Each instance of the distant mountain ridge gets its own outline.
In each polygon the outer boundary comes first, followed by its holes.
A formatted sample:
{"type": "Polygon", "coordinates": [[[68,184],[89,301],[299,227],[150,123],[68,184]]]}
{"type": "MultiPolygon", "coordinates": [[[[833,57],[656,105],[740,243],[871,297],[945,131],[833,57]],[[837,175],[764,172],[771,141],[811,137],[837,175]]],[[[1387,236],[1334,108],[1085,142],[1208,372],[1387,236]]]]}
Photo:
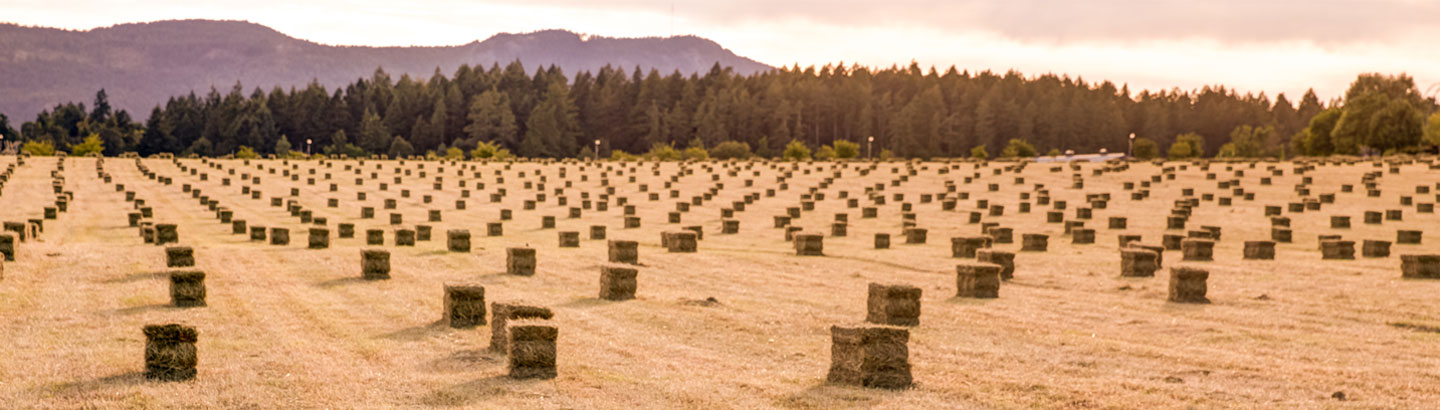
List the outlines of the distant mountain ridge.
{"type": "Polygon", "coordinates": [[[216,89],[227,90],[239,80],[245,89],[302,86],[314,80],[332,90],[371,74],[381,66],[396,79],[403,74],[426,79],[437,69],[448,75],[462,64],[487,66],[520,60],[530,72],[541,66],[558,65],[568,76],[583,70],[594,71],[606,65],[632,70],[636,67],[648,72],[652,68],[666,74],[677,70],[685,74],[706,72],[716,63],[745,75],[773,68],[735,54],[710,40],[693,36],[661,38],[615,38],[581,35],[560,29],[520,34],[502,33],[485,40],[457,46],[435,47],[390,47],[330,46],[294,38],[262,25],[243,21],[174,20],[119,25],[82,31],[0,24],[0,112],[10,116],[12,125],[33,119],[38,112],[65,101],[90,103],[98,89],[105,88],[112,104],[140,118],[171,96],[216,89]]]}

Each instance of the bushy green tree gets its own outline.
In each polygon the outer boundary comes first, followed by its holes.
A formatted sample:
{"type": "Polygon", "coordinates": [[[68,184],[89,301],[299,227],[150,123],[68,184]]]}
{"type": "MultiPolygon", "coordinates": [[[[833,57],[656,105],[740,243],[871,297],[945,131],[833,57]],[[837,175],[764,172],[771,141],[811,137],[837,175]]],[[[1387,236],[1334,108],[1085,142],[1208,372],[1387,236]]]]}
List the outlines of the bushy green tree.
{"type": "Polygon", "coordinates": [[[1320,112],[1311,119],[1308,126],[1303,132],[1301,143],[1298,144],[1302,154],[1312,156],[1327,156],[1336,152],[1334,139],[1332,134],[1342,114],[1341,108],[1331,108],[1320,112]]]}
{"type": "Polygon", "coordinates": [[[239,159],[256,159],[260,158],[259,154],[253,149],[247,146],[239,146],[235,154],[234,153],[234,158],[239,159]]]}
{"type": "Polygon", "coordinates": [[[448,160],[465,160],[465,155],[464,151],[459,148],[455,147],[450,147],[444,150],[444,158],[448,160]]]}
{"type": "Polygon", "coordinates": [[[1235,128],[1230,135],[1230,141],[1222,146],[1220,152],[1217,152],[1217,157],[1225,157],[1254,158],[1267,156],[1265,145],[1275,131],[1273,127],[1254,127],[1246,125],[1235,128]]]}
{"type": "Polygon", "coordinates": [[[1170,159],[1180,159],[1196,157],[1203,157],[1205,152],[1204,145],[1204,139],[1201,135],[1193,133],[1186,133],[1177,136],[1175,141],[1171,146],[1169,154],[1170,159]],[[1185,147],[1177,149],[1174,145],[1187,145],[1185,147]],[[1177,154],[1182,155],[1177,158],[1177,154]]]}
{"type": "Polygon", "coordinates": [[[811,158],[811,150],[802,142],[792,139],[786,146],[783,155],[783,159],[798,161],[803,160],[807,160],[811,158]]]}
{"type": "Polygon", "coordinates": [[[860,148],[859,144],[845,140],[836,140],[833,144],[835,158],[840,159],[844,159],[857,158],[860,152],[859,149],[860,148]]]}
{"type": "Polygon", "coordinates": [[[1425,119],[1423,114],[1433,108],[1433,103],[1425,99],[1408,75],[1389,76],[1378,74],[1360,74],[1345,94],[1340,116],[1331,134],[1332,143],[1336,153],[1347,154],[1359,153],[1361,146],[1381,151],[1385,151],[1413,146],[1419,143],[1422,137],[1425,119]]]}
{"type": "Polygon", "coordinates": [[[651,160],[666,161],[677,161],[684,158],[684,154],[680,151],[676,149],[670,143],[655,143],[648,152],[644,154],[644,157],[651,160]]]}
{"type": "Polygon", "coordinates": [[[1428,143],[1432,145],[1440,145],[1440,111],[1437,111],[1429,116],[1425,128],[1425,138],[1428,143]]]}
{"type": "Polygon", "coordinates": [[[1154,159],[1158,154],[1158,146],[1155,141],[1147,138],[1136,138],[1133,142],[1132,148],[1134,157],[1141,159],[1154,159]]]}
{"type": "Polygon", "coordinates": [[[980,159],[988,159],[989,155],[985,145],[984,144],[973,147],[970,151],[971,158],[980,159]]]}
{"type": "Polygon", "coordinates": [[[414,154],[413,146],[402,136],[394,136],[388,152],[391,158],[405,158],[414,154]]]}
{"type": "Polygon", "coordinates": [[[733,141],[729,141],[718,144],[710,150],[710,155],[718,159],[742,159],[747,158],[751,155],[749,145],[743,142],[733,141]]]}
{"type": "Polygon", "coordinates": [[[1183,142],[1177,141],[1170,146],[1167,157],[1172,160],[1178,160],[1191,158],[1195,156],[1195,154],[1191,144],[1183,142]]]}
{"type": "Polygon", "coordinates": [[[53,156],[55,151],[53,144],[48,141],[40,141],[32,140],[24,143],[22,147],[22,152],[35,156],[53,156]]]}
{"type": "Polygon", "coordinates": [[[478,159],[507,159],[514,156],[509,150],[501,147],[496,143],[485,141],[481,141],[477,143],[476,148],[470,152],[470,157],[478,159]]]}
{"type": "Polygon", "coordinates": [[[1007,145],[1002,151],[1001,156],[1007,158],[1014,158],[1035,157],[1037,154],[1035,148],[1029,143],[1020,139],[1010,139],[1007,144],[1007,145]]]}
{"type": "Polygon", "coordinates": [[[1063,155],[1063,153],[1057,148],[1052,148],[1052,149],[1048,151],[1046,155],[1048,156],[1057,157],[1063,155]]]}
{"type": "Polygon", "coordinates": [[[288,137],[282,134],[277,140],[273,152],[278,156],[288,156],[292,149],[292,144],[288,141],[288,137]]]}
{"type": "Polygon", "coordinates": [[[634,161],[640,158],[622,150],[612,149],[610,159],[616,161],[634,161]]]}
{"type": "Polygon", "coordinates": [[[104,145],[99,135],[92,133],[84,139],[83,143],[71,146],[71,154],[75,156],[87,156],[93,153],[102,154],[104,150],[104,145]]]}
{"type": "Polygon", "coordinates": [[[826,145],[823,145],[814,152],[813,157],[817,160],[827,161],[835,159],[836,155],[836,151],[830,146],[826,145]]]}
{"type": "Polygon", "coordinates": [[[327,147],[323,150],[325,154],[332,155],[342,155],[351,158],[363,158],[369,156],[368,152],[356,145],[349,142],[343,129],[334,132],[331,137],[331,145],[327,147]]]}

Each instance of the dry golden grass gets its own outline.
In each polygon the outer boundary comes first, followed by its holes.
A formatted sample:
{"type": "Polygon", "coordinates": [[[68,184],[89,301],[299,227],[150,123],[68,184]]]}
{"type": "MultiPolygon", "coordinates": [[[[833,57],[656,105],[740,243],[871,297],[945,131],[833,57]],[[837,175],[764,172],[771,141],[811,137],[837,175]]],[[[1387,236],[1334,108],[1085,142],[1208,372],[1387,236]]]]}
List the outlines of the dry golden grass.
{"type": "MultiPolygon", "coordinates": [[[[1358,190],[1319,210],[1293,215],[1294,243],[1278,245],[1276,261],[1242,261],[1243,240],[1270,239],[1263,206],[1291,203],[1299,178],[1285,162],[1271,187],[1257,183],[1267,164],[1244,169],[1243,186],[1258,197],[1227,208],[1203,201],[1189,225],[1218,225],[1225,229],[1209,268],[1209,306],[1166,303],[1167,270],[1152,278],[1120,278],[1115,232],[1104,228],[1108,216],[1129,216],[1128,231],[1158,245],[1170,207],[1184,187],[1225,196],[1195,165],[1153,188],[1152,199],[1132,202],[1120,184],[1160,173],[1151,163],[1096,177],[1085,163],[1085,190],[1068,190],[1071,173],[1034,163],[1024,171],[1025,186],[982,167],[980,180],[965,185],[971,163],[942,176],[932,162],[900,187],[890,187],[892,162],[860,177],[851,163],[816,208],[794,223],[827,234],[835,212],[849,213],[849,237],[825,239],[825,257],[798,257],[770,218],[797,204],[800,195],[830,174],[830,164],[802,164],[785,189],[740,211],[741,234],[720,235],[720,209],[747,194],[775,187],[776,170],[757,162],[758,176],[720,177],[726,188],[675,225],[664,223],[674,204],[711,188],[710,174],[701,168],[675,183],[681,197],[670,199],[662,185],[680,165],[668,162],[655,177],[646,163],[636,177],[663,197],[653,202],[612,170],[610,180],[639,209],[643,228],[623,230],[620,205],[573,220],[555,200],[560,165],[517,164],[495,183],[496,164],[482,165],[466,211],[455,211],[457,166],[423,163],[430,177],[414,174],[393,185],[394,161],[365,161],[366,186],[355,187],[353,173],[307,161],[299,169],[319,168],[314,186],[264,172],[260,201],[240,194],[241,180],[192,160],[181,161],[211,175],[204,183],[165,160],[144,160],[149,169],[176,179],[170,187],[143,177],[132,160],[106,159],[104,169],[154,207],[157,221],[179,224],[180,244],[195,247],[196,268],[207,272],[208,308],[170,308],[163,247],[146,245],[126,223],[124,195],[96,177],[94,159],[66,159],[66,188],[76,193],[69,212],[47,223],[41,241],[22,244],[0,283],[0,408],[273,408],[454,406],[489,408],[1422,408],[1440,403],[1440,304],[1435,303],[1440,281],[1401,280],[1398,254],[1433,252],[1438,218],[1399,205],[1400,194],[1434,203],[1434,194],[1414,195],[1414,186],[1440,182],[1440,173],[1416,163],[1381,178],[1382,198],[1366,198],[1359,179],[1371,164],[1320,167],[1310,188],[1315,196],[1354,183],[1358,190]],[[831,324],[856,324],[865,318],[867,285],[872,282],[911,284],[923,288],[921,325],[911,329],[910,358],[916,385],[901,392],[827,385],[831,324]],[[558,379],[517,382],[506,377],[504,356],[487,352],[490,328],[454,330],[440,324],[444,283],[484,284],[488,302],[520,300],[552,308],[559,331],[558,379]],[[948,237],[980,234],[965,216],[982,197],[1006,206],[1004,217],[986,219],[1014,228],[1016,243],[997,247],[1017,251],[1022,233],[1051,234],[1049,253],[1019,253],[1014,277],[994,300],[957,299],[948,237]],[[199,376],[191,382],[156,383],[143,380],[141,326],[179,322],[199,329],[199,376]],[[1019,193],[1029,191],[1041,182],[1075,211],[1087,193],[1112,193],[1109,209],[1095,209],[1096,245],[1071,246],[1059,224],[1045,224],[1046,205],[1018,213],[1019,193]],[[1395,245],[1391,258],[1322,262],[1316,241],[1334,214],[1353,217],[1345,239],[1394,239],[1396,229],[1427,229],[1426,245],[1395,245]],[[639,287],[636,300],[609,302],[597,298],[606,242],[585,239],[594,224],[608,225],[608,238],[640,241],[639,287]],[[356,239],[332,239],[328,250],[305,250],[305,225],[269,201],[299,187],[297,200],[330,223],[356,222],[356,239]],[[291,228],[292,243],[283,247],[247,241],[179,188],[190,182],[255,226],[291,228]],[[397,198],[407,226],[425,223],[427,209],[445,210],[432,240],[413,247],[393,247],[385,198],[397,198]],[[393,280],[362,282],[359,256],[366,228],[385,228],[393,280]],[[665,253],[659,235],[682,225],[705,226],[698,254],[665,253]],[[930,229],[928,245],[903,245],[897,191],[914,204],[920,226],[930,229]],[[539,266],[534,277],[505,276],[505,247],[537,247],[539,266]],[[879,219],[863,219],[837,193],[860,197],[875,183],[887,183],[879,219]],[[918,201],[921,193],[941,193],[948,179],[973,196],[952,213],[918,201]],[[537,170],[544,170],[548,199],[535,211],[521,210],[537,170]],[[471,229],[472,253],[445,253],[445,230],[471,229]],[[1365,225],[1364,210],[1405,209],[1405,221],[1365,225]],[[501,206],[515,211],[501,238],[485,237],[485,223],[498,220],[501,206]],[[558,248],[556,231],[582,231],[580,248],[558,248]],[[892,250],[872,250],[872,235],[892,233],[892,250]],[[390,190],[381,192],[368,177],[377,163],[390,190]],[[489,194],[503,186],[510,192],[503,204],[489,204],[489,194]],[[430,179],[444,166],[445,190],[432,191],[430,179]],[[376,219],[359,220],[360,206],[376,206],[376,219]],[[557,217],[557,229],[539,230],[544,214],[557,217]],[[354,199],[358,188],[370,193],[363,205],[354,199]],[[985,192],[989,182],[1001,183],[1001,192],[985,192]]],[[[51,197],[48,175],[56,159],[30,158],[5,185],[0,220],[35,218],[51,197]]],[[[586,190],[597,200],[600,169],[569,164],[567,197],[575,207],[586,190]]],[[[243,174],[280,161],[216,161],[243,174]]],[[[1166,266],[1179,265],[1179,251],[1165,252],[1166,266]]],[[[1210,169],[1228,180],[1224,163],[1210,169]]]]}

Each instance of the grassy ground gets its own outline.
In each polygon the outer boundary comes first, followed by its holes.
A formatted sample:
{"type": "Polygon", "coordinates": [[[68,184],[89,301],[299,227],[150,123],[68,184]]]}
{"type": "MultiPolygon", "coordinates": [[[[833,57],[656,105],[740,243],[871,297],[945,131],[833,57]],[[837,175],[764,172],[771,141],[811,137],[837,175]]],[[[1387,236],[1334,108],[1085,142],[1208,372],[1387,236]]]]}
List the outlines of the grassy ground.
{"type": "MultiPolygon", "coordinates": [[[[1243,187],[1257,197],[1226,207],[1203,201],[1189,223],[1223,227],[1214,262],[1193,264],[1210,270],[1208,306],[1166,303],[1167,271],[1145,279],[1120,278],[1116,234],[1137,234],[1158,245],[1170,208],[1185,187],[1226,197],[1195,165],[1153,188],[1150,200],[1132,201],[1120,183],[1147,180],[1161,168],[1141,163],[1126,171],[1091,176],[1099,164],[1084,164],[1085,189],[1069,190],[1071,174],[1039,163],[1024,169],[1025,184],[974,165],[921,164],[907,183],[889,185],[906,171],[903,164],[883,164],[863,177],[851,163],[796,225],[827,234],[824,257],[798,257],[771,220],[834,172],[832,164],[801,164],[783,189],[738,213],[741,235],[720,235],[720,209],[750,193],[764,193],[791,164],[699,164],[674,182],[675,199],[664,186],[681,165],[607,165],[610,185],[637,207],[644,227],[622,230],[622,206],[569,219],[554,189],[578,206],[581,193],[601,195],[601,169],[576,165],[502,164],[445,164],[366,161],[357,177],[354,163],[216,161],[223,171],[189,159],[180,162],[209,176],[204,182],[167,160],[143,160],[144,166],[175,181],[169,186],[144,177],[133,160],[105,159],[112,185],[96,177],[96,160],[71,158],[61,174],[76,198],[38,240],[22,244],[0,281],[0,403],[9,408],[239,407],[724,408],[954,408],[1418,408],[1440,403],[1440,306],[1434,302],[1440,282],[1401,280],[1398,254],[1433,253],[1438,218],[1399,204],[1401,194],[1432,204],[1435,194],[1415,194],[1415,185],[1435,186],[1440,174],[1416,163],[1380,178],[1381,197],[1367,198],[1360,180],[1371,164],[1322,166],[1310,173],[1312,196],[1334,192],[1340,199],[1321,210],[1292,215],[1295,243],[1278,245],[1276,261],[1242,261],[1243,241],[1270,238],[1263,206],[1298,201],[1292,163],[1236,165],[1243,187]],[[900,392],[827,385],[831,325],[858,324],[865,316],[866,286],[873,282],[909,284],[923,288],[921,325],[911,329],[910,356],[916,387],[900,392]],[[442,286],[448,282],[485,285],[487,301],[525,301],[553,308],[559,333],[558,379],[516,382],[505,377],[505,357],[487,352],[490,328],[455,330],[441,325],[442,286]],[[966,217],[978,198],[1005,205],[1005,216],[985,218],[1015,229],[1016,251],[1021,233],[1050,234],[1049,252],[1018,254],[1015,275],[993,300],[955,299],[955,272],[947,238],[981,233],[966,217]],[[112,183],[122,183],[155,209],[155,221],[179,224],[180,244],[195,247],[198,268],[207,272],[208,308],[170,308],[163,247],[145,244],[125,219],[132,208],[112,183]],[[143,325],[174,322],[199,329],[200,374],[193,382],[155,383],[143,380],[143,325]],[[606,259],[606,243],[587,239],[590,225],[606,225],[611,238],[641,242],[638,300],[614,302],[597,300],[599,269],[606,259]],[[1069,220],[1089,193],[1111,193],[1108,209],[1094,209],[1095,245],[1071,245],[1060,224],[1045,224],[1046,205],[1019,214],[1019,196],[1039,183],[1070,205],[1069,220]],[[1321,261],[1316,235],[1337,233],[1353,240],[1394,240],[1396,229],[1427,229],[1426,245],[1395,245],[1391,258],[1321,261]],[[249,242],[180,188],[190,183],[253,225],[291,228],[290,247],[249,242]],[[394,269],[391,281],[359,281],[364,229],[384,229],[394,269]],[[331,249],[305,250],[307,225],[269,202],[274,195],[293,199],[330,221],[331,249]],[[445,210],[433,240],[413,247],[394,247],[387,214],[401,212],[407,226],[424,223],[428,209],[445,210]],[[660,233],[687,225],[705,227],[698,254],[672,254],[659,247],[660,233]],[[537,247],[539,274],[527,278],[504,275],[504,247],[537,247]],[[879,218],[865,219],[838,197],[843,190],[866,206],[864,187],[885,184],[879,218]],[[903,245],[900,202],[913,202],[919,225],[930,230],[927,245],[903,245]],[[941,194],[950,180],[972,196],[951,213],[919,200],[921,193],[941,194]],[[684,213],[682,225],[664,223],[675,203],[706,192],[723,182],[713,199],[684,213]],[[475,250],[469,254],[445,253],[445,230],[470,229],[475,250]],[[1364,210],[1405,209],[1404,221],[1365,225],[1364,210]],[[499,220],[500,208],[515,210],[502,238],[485,237],[485,223],[499,220]],[[827,237],[835,213],[849,213],[849,237],[827,237]],[[557,231],[581,231],[581,248],[558,248],[557,231]],[[534,212],[521,209],[534,196],[542,177],[548,198],[534,212]],[[357,239],[337,239],[333,228],[344,221],[357,224],[357,239]],[[1329,215],[1351,215],[1353,229],[1330,230],[1329,215]],[[454,210],[461,180],[472,190],[465,211],[454,210]],[[1269,187],[1258,182],[1270,164],[1286,171],[1269,187]],[[872,249],[874,233],[892,233],[892,249],[872,249]],[[1105,230],[1109,216],[1129,217],[1128,231],[1105,230]],[[376,206],[377,219],[359,219],[361,206],[376,206]],[[260,201],[241,194],[242,184],[264,192],[260,201]],[[544,215],[556,216],[558,229],[539,229],[544,215]],[[258,174],[261,184],[243,184],[237,174],[258,174]],[[294,182],[277,170],[291,165],[301,178],[294,182]],[[490,193],[507,189],[503,203],[489,203],[490,193]],[[398,211],[382,209],[386,197],[399,200],[398,211]],[[443,191],[430,187],[436,174],[444,174],[443,191]],[[1339,193],[1341,184],[1356,184],[1358,193],[1339,193]],[[662,195],[651,202],[638,184],[662,195]],[[391,185],[382,192],[370,172],[391,185]]],[[[0,221],[36,218],[53,197],[49,177],[55,158],[30,158],[4,186],[0,221]]],[[[1234,173],[1218,163],[1209,170],[1228,180],[1234,173]]],[[[1179,251],[1165,253],[1166,266],[1179,265],[1179,251]]]]}

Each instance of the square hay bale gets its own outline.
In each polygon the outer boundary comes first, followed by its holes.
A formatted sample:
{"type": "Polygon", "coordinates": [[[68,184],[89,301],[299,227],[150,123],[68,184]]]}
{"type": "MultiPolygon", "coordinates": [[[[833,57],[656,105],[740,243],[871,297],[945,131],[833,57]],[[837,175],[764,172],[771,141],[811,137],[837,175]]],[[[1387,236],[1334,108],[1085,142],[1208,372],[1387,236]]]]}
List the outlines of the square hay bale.
{"type": "Polygon", "coordinates": [[[470,231],[463,229],[447,230],[447,248],[450,252],[467,253],[471,251],[470,231]]]}
{"type": "Polygon", "coordinates": [[[394,246],[408,246],[412,247],[415,246],[416,238],[416,230],[401,228],[393,231],[394,246]]]}
{"type": "Polygon", "coordinates": [[[325,249],[329,248],[330,240],[329,233],[329,229],[316,227],[308,229],[308,249],[325,249]]]}
{"type": "Polygon", "coordinates": [[[802,233],[794,235],[793,245],[797,256],[823,256],[823,236],[819,234],[802,233]]]}
{"type": "Polygon", "coordinates": [[[697,241],[697,237],[696,232],[686,231],[665,232],[665,246],[670,253],[692,253],[697,252],[698,248],[697,241]]]}
{"type": "Polygon", "coordinates": [[[507,345],[509,377],[517,379],[550,379],[557,377],[556,362],[556,340],[559,332],[556,327],[533,321],[521,320],[507,326],[508,338],[507,345]]]}
{"type": "Polygon", "coordinates": [[[276,227],[270,229],[270,239],[269,243],[272,245],[283,246],[289,244],[289,232],[288,228],[276,227]]]}
{"type": "Polygon", "coordinates": [[[556,225],[555,218],[554,216],[542,216],[542,224],[541,229],[554,229],[556,225]]]}
{"type": "Polygon", "coordinates": [[[496,237],[503,236],[503,222],[487,222],[487,236],[492,237],[496,237]]]}
{"type": "Polygon", "coordinates": [[[170,275],[170,289],[172,304],[177,307],[205,307],[206,290],[204,282],[205,274],[200,271],[172,271],[170,275]]]}
{"type": "Polygon", "coordinates": [[[518,247],[511,247],[507,249],[507,256],[506,263],[507,273],[511,275],[528,276],[534,276],[537,264],[536,250],[532,248],[518,247]]]}
{"type": "Polygon", "coordinates": [[[996,226],[988,229],[987,232],[990,242],[1001,244],[1009,244],[1013,243],[1013,229],[1008,227],[1000,227],[996,226]]]}
{"type": "Polygon", "coordinates": [[[1171,267],[1170,274],[1168,301],[1176,303],[1196,303],[1205,304],[1210,302],[1206,296],[1207,290],[1208,271],[1192,267],[1171,267]]]}
{"type": "Polygon", "coordinates": [[[1109,229],[1116,230],[1123,230],[1127,229],[1127,217],[1110,217],[1108,221],[1109,221],[1109,229]]]}
{"type": "Polygon", "coordinates": [[[515,321],[542,319],[548,320],[553,317],[552,311],[544,307],[525,305],[514,303],[498,303],[491,303],[491,316],[490,325],[492,333],[491,342],[489,349],[494,352],[508,352],[509,341],[508,322],[515,321]]]}
{"type": "Polygon", "coordinates": [[[970,259],[975,258],[978,250],[989,246],[989,240],[985,237],[951,237],[952,258],[963,258],[970,259]]]}
{"type": "Polygon", "coordinates": [[[1167,216],[1167,230],[1184,230],[1188,218],[1184,216],[1175,215],[1167,216]]]}
{"type": "Polygon", "coordinates": [[[1368,258],[1388,258],[1390,255],[1391,242],[1378,240],[1364,240],[1362,243],[1362,256],[1368,258]]]}
{"type": "Polygon", "coordinates": [[[635,229],[641,227],[641,221],[640,217],[636,216],[626,216],[624,219],[624,228],[629,229],[635,229]]]}
{"type": "Polygon", "coordinates": [[[638,264],[638,242],[625,240],[610,240],[608,243],[608,258],[609,262],[617,263],[638,264]]]}
{"type": "Polygon", "coordinates": [[[735,219],[722,219],[722,229],[721,234],[738,234],[740,225],[739,221],[735,219]]]}
{"type": "Polygon", "coordinates": [[[1330,225],[1332,229],[1347,229],[1351,228],[1349,216],[1340,216],[1336,215],[1330,217],[1330,225]]]}
{"type": "Polygon", "coordinates": [[[928,230],[924,228],[911,227],[903,230],[903,233],[906,238],[906,244],[912,245],[925,244],[927,241],[928,230]]]}
{"type": "Polygon", "coordinates": [[[1159,262],[1159,254],[1153,251],[1137,248],[1120,249],[1121,255],[1121,277],[1150,277],[1154,276],[1154,272],[1160,268],[1159,262]]]}
{"type": "Polygon", "coordinates": [[[592,225],[590,228],[589,240],[605,240],[607,236],[606,233],[606,225],[592,225]]]}
{"type": "Polygon", "coordinates": [[[152,380],[167,381],[181,381],[193,379],[197,373],[196,368],[198,363],[196,344],[198,333],[194,328],[175,324],[144,326],[143,333],[146,337],[144,378],[152,380]]]}
{"type": "Polygon", "coordinates": [[[161,245],[169,243],[178,243],[178,235],[177,226],[174,224],[155,224],[155,245],[161,245]]]}
{"type": "Polygon", "coordinates": [[[1423,231],[1417,230],[1398,230],[1396,244],[1411,244],[1418,245],[1422,243],[1423,231]]]}
{"type": "Polygon", "coordinates": [[[403,218],[402,214],[398,213],[391,213],[389,216],[389,221],[390,225],[399,225],[403,224],[403,218]]]}
{"type": "Polygon", "coordinates": [[[1401,255],[1401,262],[1402,278],[1411,279],[1440,279],[1440,255],[1434,254],[1414,254],[1410,255],[1401,255]]]}
{"type": "Polygon", "coordinates": [[[250,241],[266,241],[268,236],[267,235],[267,228],[262,226],[249,226],[250,232],[250,241]]]}
{"type": "Polygon", "coordinates": [[[1162,246],[1145,245],[1138,242],[1131,242],[1125,247],[1146,250],[1156,253],[1155,266],[1157,270],[1163,268],[1164,253],[1166,248],[1162,246]]]}
{"type": "Polygon", "coordinates": [[[191,267],[195,265],[192,247],[178,246],[166,247],[166,267],[191,267]]]}
{"type": "Polygon", "coordinates": [[[1275,259],[1275,241],[1244,241],[1243,258],[1247,260],[1271,260],[1275,259]]]}
{"type": "Polygon", "coordinates": [[[1271,240],[1280,243],[1291,243],[1293,238],[1292,230],[1287,228],[1277,228],[1271,228],[1271,240]]]}
{"type": "Polygon", "coordinates": [[[1207,239],[1186,238],[1181,241],[1182,260],[1187,261],[1213,261],[1213,253],[1214,241],[1207,239]]]}
{"type": "Polygon", "coordinates": [[[390,279],[391,264],[389,250],[377,249],[365,249],[361,251],[362,257],[362,278],[366,280],[383,280],[390,279]]]}
{"type": "Polygon", "coordinates": [[[433,227],[429,225],[416,225],[414,229],[415,231],[417,241],[431,241],[433,234],[433,227]]]}
{"type": "Polygon", "coordinates": [[[1090,228],[1076,228],[1071,231],[1072,239],[1072,244],[1095,244],[1095,230],[1090,228]]]}
{"type": "Polygon", "coordinates": [[[248,229],[247,222],[244,220],[233,220],[229,223],[231,223],[232,235],[243,235],[247,233],[248,229]]]}
{"type": "Polygon", "coordinates": [[[1124,248],[1129,247],[1129,244],[1133,242],[1139,242],[1143,240],[1143,235],[1117,235],[1117,243],[1119,248],[1124,248]]]}
{"type": "MultiPolygon", "coordinates": [[[[794,235],[802,232],[803,228],[799,226],[787,226],[784,231],[784,240],[788,242],[794,242],[794,235]]],[[[666,246],[665,241],[666,238],[662,236],[662,246],[666,246]]]]}
{"type": "Polygon", "coordinates": [[[580,244],[580,236],[578,231],[562,231],[558,233],[558,246],[562,248],[578,248],[580,244]]]}
{"type": "Polygon", "coordinates": [[[876,233],[874,236],[874,249],[889,249],[890,245],[890,234],[886,233],[876,233]]]}
{"type": "Polygon", "coordinates": [[[886,284],[870,283],[868,287],[867,312],[866,322],[884,325],[905,326],[918,326],[921,307],[921,289],[917,287],[897,284],[886,284]]]}
{"type": "Polygon", "coordinates": [[[848,224],[841,222],[836,222],[831,224],[831,236],[838,237],[843,237],[847,236],[848,230],[848,224]]]}
{"type": "Polygon", "coordinates": [[[445,284],[444,291],[443,309],[444,315],[443,320],[450,328],[469,328],[486,324],[485,287],[477,285],[457,285],[445,284]]]}
{"type": "Polygon", "coordinates": [[[1030,252],[1046,252],[1048,249],[1048,235],[1042,234],[1022,234],[1022,246],[1021,251],[1030,252]]]}
{"type": "Polygon", "coordinates": [[[1354,259],[1354,241],[1344,240],[1325,240],[1321,242],[1322,259],[1329,260],[1349,260],[1354,259]]]}
{"type": "Polygon", "coordinates": [[[911,368],[908,362],[908,347],[909,333],[908,329],[883,326],[862,325],[853,327],[831,326],[832,342],[832,363],[826,378],[829,383],[887,389],[906,389],[912,384],[911,368]]]}
{"type": "Polygon", "coordinates": [[[1014,261],[1015,254],[1013,252],[991,249],[979,249],[976,254],[977,261],[984,263],[988,263],[998,265],[1002,267],[1000,274],[1001,280],[1008,280],[1012,279],[1015,268],[1014,261]]]}
{"type": "Polygon", "coordinates": [[[633,299],[637,288],[637,280],[638,270],[632,267],[607,265],[601,267],[599,298],[607,300],[617,301],[633,299]]]}
{"type": "Polygon", "coordinates": [[[384,231],[380,229],[366,229],[366,245],[379,246],[384,244],[384,231]]]}
{"type": "Polygon", "coordinates": [[[1003,268],[995,264],[974,262],[976,263],[964,263],[957,265],[957,297],[970,298],[998,298],[998,290],[1000,286],[1000,273],[1003,268]]]}

